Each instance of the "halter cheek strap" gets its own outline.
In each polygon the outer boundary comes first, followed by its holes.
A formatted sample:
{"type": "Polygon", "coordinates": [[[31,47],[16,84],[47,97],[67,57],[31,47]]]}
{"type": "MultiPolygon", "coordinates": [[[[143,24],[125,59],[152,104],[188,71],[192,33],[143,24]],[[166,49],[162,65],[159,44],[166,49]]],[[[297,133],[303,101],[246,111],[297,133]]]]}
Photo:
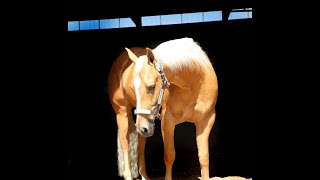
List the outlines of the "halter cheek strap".
{"type": "Polygon", "coordinates": [[[160,114],[159,113],[161,106],[161,104],[164,92],[165,85],[170,86],[170,84],[166,77],[164,73],[162,64],[160,62],[156,61],[155,62],[155,67],[156,69],[160,74],[162,81],[162,85],[159,94],[156,106],[153,110],[137,109],[134,110],[134,114],[144,114],[148,115],[153,114],[151,115],[156,115],[156,118],[160,118],[160,114]]]}

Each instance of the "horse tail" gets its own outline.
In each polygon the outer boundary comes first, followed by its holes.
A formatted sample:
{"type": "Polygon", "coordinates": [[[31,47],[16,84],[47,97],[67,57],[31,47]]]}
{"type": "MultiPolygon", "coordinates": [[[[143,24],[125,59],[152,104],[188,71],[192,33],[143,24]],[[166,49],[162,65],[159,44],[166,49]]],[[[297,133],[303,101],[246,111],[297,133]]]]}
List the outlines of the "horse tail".
{"type": "MultiPolygon", "coordinates": [[[[130,168],[132,176],[132,177],[137,178],[139,174],[138,173],[138,134],[135,130],[135,128],[130,127],[129,142],[129,156],[130,168]]],[[[117,154],[118,162],[117,160],[118,166],[118,172],[119,176],[123,177],[125,169],[123,153],[120,141],[120,134],[118,130],[117,141],[117,154]]]]}
{"type": "Polygon", "coordinates": [[[119,176],[123,177],[124,173],[124,162],[122,149],[120,141],[120,134],[118,129],[117,142],[117,156],[118,172],[119,176]]]}
{"type": "Polygon", "coordinates": [[[130,136],[129,153],[130,165],[131,169],[132,177],[137,178],[139,174],[138,171],[138,134],[136,130],[134,125],[134,129],[131,129],[130,136]]]}

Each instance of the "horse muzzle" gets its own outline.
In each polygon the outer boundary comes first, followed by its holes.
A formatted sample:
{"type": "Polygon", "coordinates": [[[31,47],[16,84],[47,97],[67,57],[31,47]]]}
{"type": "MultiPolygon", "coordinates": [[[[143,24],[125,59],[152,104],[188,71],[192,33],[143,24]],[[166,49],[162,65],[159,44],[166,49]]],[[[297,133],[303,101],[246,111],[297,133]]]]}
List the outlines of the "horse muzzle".
{"type": "Polygon", "coordinates": [[[136,130],[137,128],[138,133],[142,135],[144,137],[150,137],[154,134],[155,126],[154,122],[151,120],[150,119],[148,123],[140,124],[142,125],[137,125],[136,130]]]}

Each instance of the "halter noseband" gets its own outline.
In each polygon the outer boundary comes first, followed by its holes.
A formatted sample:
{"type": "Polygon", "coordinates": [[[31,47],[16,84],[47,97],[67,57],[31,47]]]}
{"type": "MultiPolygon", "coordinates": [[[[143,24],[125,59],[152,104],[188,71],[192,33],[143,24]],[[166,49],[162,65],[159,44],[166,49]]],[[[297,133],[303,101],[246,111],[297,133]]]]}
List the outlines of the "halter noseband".
{"type": "Polygon", "coordinates": [[[163,96],[164,91],[164,87],[166,84],[169,88],[170,84],[166,77],[164,73],[162,64],[160,62],[156,61],[155,62],[155,67],[156,69],[160,74],[162,81],[162,85],[159,94],[156,106],[156,108],[152,110],[140,109],[136,109],[134,110],[134,114],[143,114],[150,115],[148,114],[156,115],[156,118],[160,118],[160,116],[159,112],[161,107],[161,103],[163,96]]]}

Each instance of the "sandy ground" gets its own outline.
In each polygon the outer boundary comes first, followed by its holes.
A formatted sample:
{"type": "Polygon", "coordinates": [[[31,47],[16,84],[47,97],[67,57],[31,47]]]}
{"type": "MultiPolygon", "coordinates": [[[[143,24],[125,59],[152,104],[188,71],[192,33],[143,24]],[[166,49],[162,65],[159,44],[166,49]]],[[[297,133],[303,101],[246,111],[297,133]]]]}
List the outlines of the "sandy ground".
{"type": "Polygon", "coordinates": [[[252,180],[252,178],[247,179],[247,178],[236,176],[229,176],[227,177],[214,177],[209,179],[212,180],[252,180]]]}
{"type": "MultiPolygon", "coordinates": [[[[252,180],[252,178],[247,179],[247,178],[242,177],[238,176],[230,176],[226,177],[213,177],[209,179],[212,180],[252,180]]],[[[176,176],[172,178],[174,179],[172,180],[201,180],[201,178],[199,177],[189,177],[191,176],[187,177],[176,176]]],[[[157,178],[151,178],[151,180],[163,180],[164,178],[165,177],[161,177],[157,178]]]]}

